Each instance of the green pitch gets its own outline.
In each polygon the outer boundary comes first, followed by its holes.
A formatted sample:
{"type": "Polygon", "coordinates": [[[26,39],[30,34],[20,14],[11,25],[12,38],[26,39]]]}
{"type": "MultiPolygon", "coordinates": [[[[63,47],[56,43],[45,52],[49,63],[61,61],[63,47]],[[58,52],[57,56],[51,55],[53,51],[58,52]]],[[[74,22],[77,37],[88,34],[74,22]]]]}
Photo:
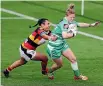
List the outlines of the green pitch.
{"type": "MultiPolygon", "coordinates": [[[[1,76],[1,84],[4,86],[103,86],[103,40],[99,40],[88,37],[78,34],[75,38],[71,39],[68,39],[68,42],[71,48],[74,52],[77,57],[79,66],[81,73],[87,76],[88,76],[89,80],[87,81],[77,81],[73,80],[73,72],[70,65],[70,62],[67,61],[67,59],[63,58],[63,67],[59,70],[55,72],[55,79],[53,80],[48,80],[46,76],[42,76],[40,69],[41,70],[40,62],[34,61],[30,61],[25,65],[13,70],[10,74],[10,78],[5,78],[2,73],[1,76]]],[[[3,70],[9,65],[20,58],[19,53],[19,47],[21,43],[25,40],[33,30],[33,29],[28,28],[30,24],[31,25],[35,24],[36,22],[31,20],[25,19],[1,19],[1,71],[3,70]]],[[[65,11],[67,7],[67,4],[71,3],[71,1],[67,1],[45,2],[40,2],[34,1],[36,2],[30,1],[7,1],[3,2],[2,0],[1,5],[1,7],[10,10],[26,15],[31,16],[36,18],[40,18],[44,17],[49,19],[50,21],[54,23],[58,23],[63,17],[65,15],[65,11]]],[[[92,2],[89,1],[85,2],[85,15],[83,16],[80,15],[81,11],[81,2],[73,2],[76,6],[76,20],[80,22],[87,22],[91,23],[97,20],[101,21],[101,25],[97,27],[93,28],[79,28],[80,31],[86,32],[90,34],[92,34],[103,37],[103,2],[91,1],[92,2]]],[[[18,16],[7,13],[1,11],[1,17],[3,18],[18,17],[18,16]]],[[[37,49],[38,52],[41,52],[47,54],[45,48],[46,50],[46,44],[44,44],[37,49]]],[[[48,64],[49,68],[53,63],[50,59],[48,64]]],[[[54,27],[50,28],[53,29],[53,28],[54,27]]]]}

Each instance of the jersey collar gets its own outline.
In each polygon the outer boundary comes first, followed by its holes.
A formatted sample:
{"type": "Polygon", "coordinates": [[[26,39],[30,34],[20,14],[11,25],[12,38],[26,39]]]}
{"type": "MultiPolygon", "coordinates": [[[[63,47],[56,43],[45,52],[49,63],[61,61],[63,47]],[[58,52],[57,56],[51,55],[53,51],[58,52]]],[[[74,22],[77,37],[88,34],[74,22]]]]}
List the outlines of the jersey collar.
{"type": "Polygon", "coordinates": [[[68,21],[68,24],[71,24],[73,22],[69,22],[65,16],[64,19],[67,23],[68,21]]]}

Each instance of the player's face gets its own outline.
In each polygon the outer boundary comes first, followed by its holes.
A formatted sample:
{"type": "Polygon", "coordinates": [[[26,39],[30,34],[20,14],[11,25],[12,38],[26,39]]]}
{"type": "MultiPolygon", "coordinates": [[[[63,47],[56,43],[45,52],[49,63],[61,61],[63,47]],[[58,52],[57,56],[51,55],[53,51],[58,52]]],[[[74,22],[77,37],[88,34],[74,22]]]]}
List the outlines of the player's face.
{"type": "Polygon", "coordinates": [[[71,14],[67,16],[68,21],[71,22],[75,19],[75,14],[71,14]]]}
{"type": "Polygon", "coordinates": [[[50,23],[47,19],[44,24],[42,24],[43,29],[46,31],[50,30],[50,23]]]}

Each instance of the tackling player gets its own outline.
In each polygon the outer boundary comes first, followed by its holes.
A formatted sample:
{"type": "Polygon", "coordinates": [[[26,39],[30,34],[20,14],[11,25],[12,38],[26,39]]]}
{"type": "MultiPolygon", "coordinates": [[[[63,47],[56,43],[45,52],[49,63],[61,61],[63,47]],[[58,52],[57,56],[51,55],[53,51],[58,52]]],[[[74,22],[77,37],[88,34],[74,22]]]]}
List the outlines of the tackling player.
{"type": "Polygon", "coordinates": [[[10,70],[11,72],[13,69],[25,64],[30,60],[39,61],[41,61],[42,70],[42,74],[46,75],[44,74],[48,73],[46,72],[46,68],[48,60],[47,56],[44,55],[44,54],[37,52],[36,53],[36,48],[43,44],[45,41],[46,40],[50,40],[55,41],[56,39],[56,37],[49,34],[51,34],[50,28],[49,30],[50,26],[50,21],[49,23],[48,19],[42,18],[43,19],[39,19],[36,25],[32,26],[34,27],[38,25],[40,26],[35,30],[34,31],[21,45],[19,49],[21,58],[20,59],[16,61],[5,69],[3,72],[3,73],[5,77],[9,77],[10,70]]]}

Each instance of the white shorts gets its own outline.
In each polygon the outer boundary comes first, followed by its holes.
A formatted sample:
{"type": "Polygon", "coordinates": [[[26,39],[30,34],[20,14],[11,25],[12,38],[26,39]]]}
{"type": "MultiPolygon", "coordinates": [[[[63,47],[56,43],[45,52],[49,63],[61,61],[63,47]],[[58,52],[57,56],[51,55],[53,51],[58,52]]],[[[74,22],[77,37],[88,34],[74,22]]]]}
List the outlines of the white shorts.
{"type": "Polygon", "coordinates": [[[19,49],[20,53],[21,58],[22,57],[27,61],[28,61],[34,57],[35,57],[36,53],[36,51],[32,50],[30,50],[26,49],[21,46],[20,47],[19,49]]]}

